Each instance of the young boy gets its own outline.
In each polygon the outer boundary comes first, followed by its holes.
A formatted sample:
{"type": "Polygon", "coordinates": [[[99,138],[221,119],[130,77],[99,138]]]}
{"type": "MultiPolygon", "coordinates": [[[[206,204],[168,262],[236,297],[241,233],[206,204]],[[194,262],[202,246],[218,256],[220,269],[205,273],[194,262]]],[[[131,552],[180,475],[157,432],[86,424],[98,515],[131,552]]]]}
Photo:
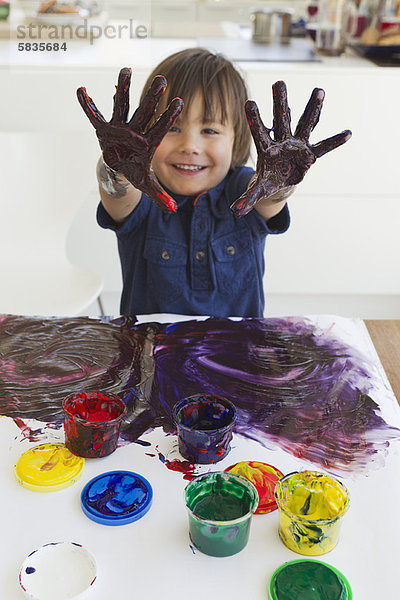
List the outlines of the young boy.
{"type": "Polygon", "coordinates": [[[254,102],[246,101],[248,96],[244,81],[230,61],[201,48],[193,48],[172,55],[155,68],[145,86],[139,107],[128,123],[130,70],[125,68],[120,72],[111,122],[107,123],[82,87],[78,91],[79,101],[96,130],[103,153],[97,171],[101,201],[98,210],[98,224],[116,231],[123,276],[121,315],[160,313],[221,316],[263,317],[264,308],[263,278],[264,270],[264,251],[266,235],[285,232],[289,225],[289,216],[286,200],[316,158],[344,143],[352,135],[348,130],[311,147],[307,140],[318,121],[324,95],[323,90],[315,89],[293,136],[290,127],[290,117],[285,84],[278,81],[274,86],[274,140],[263,125],[254,102]],[[258,153],[256,172],[245,166],[250,150],[250,130],[258,153]],[[167,94],[163,95],[168,81],[167,94]]]}

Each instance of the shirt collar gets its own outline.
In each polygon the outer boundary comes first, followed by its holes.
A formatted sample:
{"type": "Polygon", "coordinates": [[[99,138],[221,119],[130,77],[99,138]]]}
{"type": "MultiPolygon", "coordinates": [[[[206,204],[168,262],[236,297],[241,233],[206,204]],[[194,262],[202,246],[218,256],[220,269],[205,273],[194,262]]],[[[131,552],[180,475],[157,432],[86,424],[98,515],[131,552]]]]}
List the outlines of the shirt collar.
{"type": "Polygon", "coordinates": [[[189,204],[193,207],[201,197],[206,194],[210,197],[210,207],[213,213],[215,212],[215,216],[219,216],[219,211],[216,210],[216,205],[217,201],[221,195],[221,193],[224,188],[227,179],[230,171],[216,186],[209,190],[206,190],[197,196],[192,196],[177,194],[170,191],[167,187],[163,186],[163,187],[171,196],[177,203],[178,209],[184,205],[189,204]]]}

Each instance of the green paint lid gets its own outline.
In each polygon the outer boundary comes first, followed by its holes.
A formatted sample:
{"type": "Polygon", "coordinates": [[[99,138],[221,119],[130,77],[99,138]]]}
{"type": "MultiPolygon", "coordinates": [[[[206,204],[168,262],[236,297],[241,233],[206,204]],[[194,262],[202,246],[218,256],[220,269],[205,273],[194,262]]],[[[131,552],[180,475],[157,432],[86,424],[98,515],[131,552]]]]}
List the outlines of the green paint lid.
{"type": "Polygon", "coordinates": [[[352,600],[353,596],[349,582],[336,568],[321,561],[300,559],[287,562],[282,565],[275,570],[270,580],[269,587],[269,600],[319,600],[352,600]]]}

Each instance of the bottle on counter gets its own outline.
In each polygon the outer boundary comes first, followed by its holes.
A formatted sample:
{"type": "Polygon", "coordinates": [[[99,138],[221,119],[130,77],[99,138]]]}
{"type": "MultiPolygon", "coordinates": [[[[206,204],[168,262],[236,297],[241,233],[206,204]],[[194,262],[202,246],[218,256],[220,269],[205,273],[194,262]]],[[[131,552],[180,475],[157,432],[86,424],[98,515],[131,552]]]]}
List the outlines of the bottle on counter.
{"type": "Polygon", "coordinates": [[[344,52],[346,43],[346,33],[348,14],[348,2],[345,0],[319,0],[317,16],[315,24],[315,46],[319,53],[331,56],[339,56],[344,52]]]}

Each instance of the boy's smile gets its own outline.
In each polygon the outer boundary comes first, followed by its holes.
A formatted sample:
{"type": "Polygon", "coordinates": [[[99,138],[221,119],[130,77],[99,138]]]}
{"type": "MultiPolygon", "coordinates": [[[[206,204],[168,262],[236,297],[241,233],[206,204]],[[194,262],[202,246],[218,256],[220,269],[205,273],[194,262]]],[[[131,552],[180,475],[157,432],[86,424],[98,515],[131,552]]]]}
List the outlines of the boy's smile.
{"type": "Polygon", "coordinates": [[[227,174],[231,165],[234,136],[234,130],[231,122],[221,123],[218,116],[214,116],[212,122],[204,122],[203,117],[204,112],[202,95],[196,94],[193,98],[188,110],[184,110],[158,147],[153,157],[152,166],[155,173],[161,184],[174,193],[185,195],[195,196],[216,186],[227,174]]]}

